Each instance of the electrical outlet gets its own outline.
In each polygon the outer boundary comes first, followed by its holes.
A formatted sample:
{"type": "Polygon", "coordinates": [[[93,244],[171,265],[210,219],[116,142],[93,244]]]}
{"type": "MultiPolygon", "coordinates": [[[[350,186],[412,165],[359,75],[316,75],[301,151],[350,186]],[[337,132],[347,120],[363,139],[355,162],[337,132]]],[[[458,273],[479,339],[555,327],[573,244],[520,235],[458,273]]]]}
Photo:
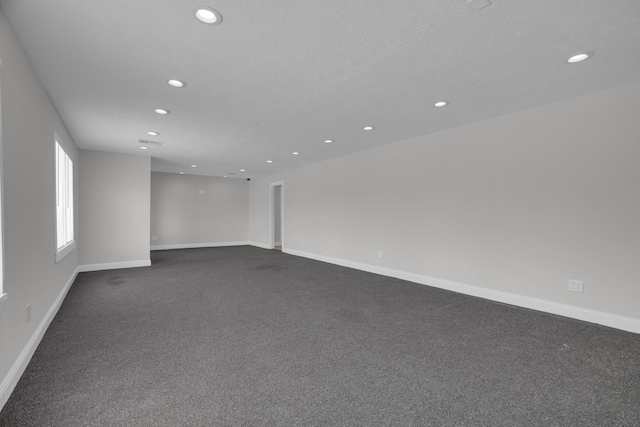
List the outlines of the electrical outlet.
{"type": "Polygon", "coordinates": [[[571,291],[582,293],[584,292],[583,287],[583,282],[578,280],[574,280],[570,279],[568,282],[568,289],[571,291]]]}
{"type": "Polygon", "coordinates": [[[31,304],[27,304],[26,307],[26,320],[28,323],[31,319],[31,304]]]}
{"type": "Polygon", "coordinates": [[[378,255],[377,253],[378,259],[382,259],[384,258],[384,254],[383,251],[378,251],[378,255]]]}

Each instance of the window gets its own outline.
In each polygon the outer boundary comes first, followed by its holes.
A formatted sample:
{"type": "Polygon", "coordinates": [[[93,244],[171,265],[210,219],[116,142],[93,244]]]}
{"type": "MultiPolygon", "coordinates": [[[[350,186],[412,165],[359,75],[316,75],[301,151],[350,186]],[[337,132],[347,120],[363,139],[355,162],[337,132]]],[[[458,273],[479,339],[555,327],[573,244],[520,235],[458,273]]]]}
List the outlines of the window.
{"type": "Polygon", "coordinates": [[[75,247],[74,240],[74,217],[73,212],[74,208],[73,195],[73,162],[69,155],[60,142],[60,140],[55,134],[55,147],[56,177],[55,181],[56,189],[56,263],[66,256],[75,247]]]}

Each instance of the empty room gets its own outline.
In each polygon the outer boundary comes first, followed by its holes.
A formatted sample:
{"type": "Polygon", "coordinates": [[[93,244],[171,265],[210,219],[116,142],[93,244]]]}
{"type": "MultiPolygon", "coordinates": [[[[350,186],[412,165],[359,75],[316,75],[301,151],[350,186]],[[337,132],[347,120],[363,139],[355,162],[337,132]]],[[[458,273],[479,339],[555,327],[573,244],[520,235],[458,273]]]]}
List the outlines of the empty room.
{"type": "Polygon", "coordinates": [[[103,1],[0,0],[0,426],[260,426],[264,425],[525,426],[640,426],[640,1],[421,0],[285,1],[171,0],[103,1]]]}

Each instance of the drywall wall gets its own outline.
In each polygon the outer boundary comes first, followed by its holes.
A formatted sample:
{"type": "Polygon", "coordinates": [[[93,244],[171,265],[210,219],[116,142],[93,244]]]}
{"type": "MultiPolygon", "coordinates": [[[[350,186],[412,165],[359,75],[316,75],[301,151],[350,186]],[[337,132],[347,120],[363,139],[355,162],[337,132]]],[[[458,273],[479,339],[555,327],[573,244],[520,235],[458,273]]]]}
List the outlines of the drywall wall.
{"type": "Polygon", "coordinates": [[[639,116],[640,83],[512,114],[400,142],[251,181],[250,240],[260,247],[267,243],[269,220],[269,182],[284,180],[286,252],[397,275],[426,283],[444,284],[455,290],[470,285],[485,296],[513,294],[531,301],[541,300],[561,305],[640,320],[640,225],[640,219],[639,116]],[[568,292],[568,279],[578,279],[584,282],[584,293],[568,292]]]}
{"type": "Polygon", "coordinates": [[[80,239],[79,237],[80,261],[83,270],[89,270],[150,265],[150,158],[145,156],[135,156],[87,150],[80,150],[79,187],[80,239]]]}
{"type": "Polygon", "coordinates": [[[150,243],[154,249],[208,246],[220,246],[236,244],[246,244],[248,237],[249,182],[243,179],[224,178],[154,172],[151,175],[151,235],[157,238],[150,243]]]}
{"type": "Polygon", "coordinates": [[[274,186],[274,197],[273,204],[274,216],[273,218],[274,222],[274,245],[282,245],[282,186],[274,186]]]}
{"type": "Polygon", "coordinates": [[[75,275],[78,264],[78,248],[74,250],[59,262],[55,263],[55,182],[54,131],[63,140],[74,162],[74,173],[78,168],[78,151],[56,111],[4,14],[0,8],[0,78],[2,111],[3,189],[4,224],[4,290],[8,296],[5,315],[0,318],[0,408],[4,403],[23,371],[50,319],[75,275]],[[27,320],[27,305],[31,306],[31,318],[27,320]]]}

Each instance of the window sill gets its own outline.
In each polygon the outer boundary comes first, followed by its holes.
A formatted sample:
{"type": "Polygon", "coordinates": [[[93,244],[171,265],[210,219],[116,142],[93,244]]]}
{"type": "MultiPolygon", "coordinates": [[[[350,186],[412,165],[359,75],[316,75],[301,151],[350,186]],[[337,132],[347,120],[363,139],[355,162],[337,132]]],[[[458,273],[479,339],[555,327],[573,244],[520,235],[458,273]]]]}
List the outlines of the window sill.
{"type": "Polygon", "coordinates": [[[56,252],[55,257],[55,262],[57,263],[60,261],[67,255],[75,249],[75,241],[71,241],[67,246],[63,247],[60,251],[56,252]]]}

